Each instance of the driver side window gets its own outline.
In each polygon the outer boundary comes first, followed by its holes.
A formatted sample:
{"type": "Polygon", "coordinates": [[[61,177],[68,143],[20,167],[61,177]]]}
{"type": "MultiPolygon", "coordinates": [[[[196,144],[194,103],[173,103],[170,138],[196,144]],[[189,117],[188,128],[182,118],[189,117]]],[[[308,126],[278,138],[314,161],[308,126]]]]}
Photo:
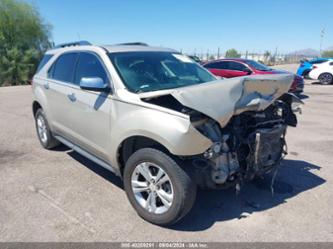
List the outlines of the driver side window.
{"type": "Polygon", "coordinates": [[[246,66],[240,63],[231,61],[229,63],[229,70],[242,71],[244,71],[246,68],[246,66]]]}
{"type": "Polygon", "coordinates": [[[109,82],[106,71],[101,62],[96,55],[86,52],[82,52],[84,53],[80,53],[75,76],[75,84],[79,85],[82,78],[87,77],[97,77],[103,79],[104,83],[109,83],[109,82]]]}

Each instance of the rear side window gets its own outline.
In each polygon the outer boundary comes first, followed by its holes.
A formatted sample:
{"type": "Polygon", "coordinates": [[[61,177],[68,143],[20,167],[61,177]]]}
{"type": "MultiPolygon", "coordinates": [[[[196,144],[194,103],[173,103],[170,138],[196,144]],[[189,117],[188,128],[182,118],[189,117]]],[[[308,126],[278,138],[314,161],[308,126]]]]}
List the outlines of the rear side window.
{"type": "Polygon", "coordinates": [[[52,57],[54,55],[50,54],[45,54],[47,55],[44,55],[38,66],[36,73],[38,73],[44,66],[52,57]]]}
{"type": "Polygon", "coordinates": [[[205,68],[214,69],[228,69],[228,62],[224,61],[219,61],[221,62],[215,62],[204,65],[205,68]]]}
{"type": "Polygon", "coordinates": [[[61,55],[53,65],[50,70],[49,73],[49,77],[53,79],[65,82],[73,82],[74,72],[74,71],[78,56],[78,53],[67,53],[62,55],[61,55]]]}
{"type": "Polygon", "coordinates": [[[76,71],[75,80],[75,84],[79,84],[82,78],[87,77],[97,77],[102,78],[105,83],[108,83],[107,74],[101,62],[96,55],[95,55],[91,53],[80,53],[79,59],[76,71]]]}

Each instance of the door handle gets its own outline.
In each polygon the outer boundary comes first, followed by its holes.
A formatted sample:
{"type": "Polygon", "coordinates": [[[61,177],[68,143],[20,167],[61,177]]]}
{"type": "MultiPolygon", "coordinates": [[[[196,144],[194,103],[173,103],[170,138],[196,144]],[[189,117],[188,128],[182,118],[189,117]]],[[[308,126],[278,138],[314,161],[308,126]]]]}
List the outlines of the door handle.
{"type": "Polygon", "coordinates": [[[76,97],[74,93],[70,94],[67,95],[68,99],[72,102],[75,102],[76,101],[76,97]]]}
{"type": "Polygon", "coordinates": [[[44,88],[48,90],[50,88],[49,83],[45,83],[44,86],[44,88]]]}

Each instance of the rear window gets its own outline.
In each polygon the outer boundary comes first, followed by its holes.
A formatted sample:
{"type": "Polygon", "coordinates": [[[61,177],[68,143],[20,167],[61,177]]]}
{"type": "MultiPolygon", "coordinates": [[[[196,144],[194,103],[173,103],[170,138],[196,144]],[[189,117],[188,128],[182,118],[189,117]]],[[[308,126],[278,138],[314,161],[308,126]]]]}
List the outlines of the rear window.
{"type": "Polygon", "coordinates": [[[53,79],[65,82],[69,82],[73,83],[74,79],[74,71],[76,63],[78,57],[78,53],[68,53],[61,55],[53,65],[49,71],[49,77],[53,79]]]}
{"type": "Polygon", "coordinates": [[[54,55],[50,54],[45,54],[47,55],[44,55],[38,66],[36,73],[38,73],[45,65],[52,57],[54,55]]]}

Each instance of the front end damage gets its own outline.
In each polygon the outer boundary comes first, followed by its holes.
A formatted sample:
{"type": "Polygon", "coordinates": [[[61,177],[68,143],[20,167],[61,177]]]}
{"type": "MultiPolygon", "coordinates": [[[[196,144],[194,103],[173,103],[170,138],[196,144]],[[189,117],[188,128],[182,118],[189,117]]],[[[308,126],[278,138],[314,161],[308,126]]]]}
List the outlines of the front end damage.
{"type": "Polygon", "coordinates": [[[234,186],[238,189],[243,181],[252,179],[257,176],[261,176],[278,168],[282,159],[287,153],[285,137],[287,126],[297,126],[297,119],[294,112],[299,111],[298,105],[303,102],[288,92],[294,76],[285,74],[281,75],[247,77],[224,80],[216,83],[200,85],[196,87],[185,88],[169,94],[179,102],[181,107],[174,105],[170,105],[170,101],[158,104],[169,108],[176,109],[189,116],[192,125],[203,135],[212,141],[212,146],[202,154],[182,158],[194,166],[195,177],[196,181],[201,187],[216,188],[224,188],[234,186]]]}
{"type": "Polygon", "coordinates": [[[203,187],[214,188],[228,187],[238,185],[247,180],[251,180],[257,176],[261,176],[276,169],[287,152],[285,137],[288,125],[296,126],[296,118],[294,113],[292,113],[291,106],[288,102],[278,99],[263,111],[258,112],[250,111],[242,113],[233,117],[225,127],[221,128],[206,116],[206,121],[201,120],[196,122],[193,118],[193,123],[196,128],[206,136],[212,139],[213,145],[204,154],[191,158],[193,164],[196,170],[196,177],[197,183],[203,187]]]}

